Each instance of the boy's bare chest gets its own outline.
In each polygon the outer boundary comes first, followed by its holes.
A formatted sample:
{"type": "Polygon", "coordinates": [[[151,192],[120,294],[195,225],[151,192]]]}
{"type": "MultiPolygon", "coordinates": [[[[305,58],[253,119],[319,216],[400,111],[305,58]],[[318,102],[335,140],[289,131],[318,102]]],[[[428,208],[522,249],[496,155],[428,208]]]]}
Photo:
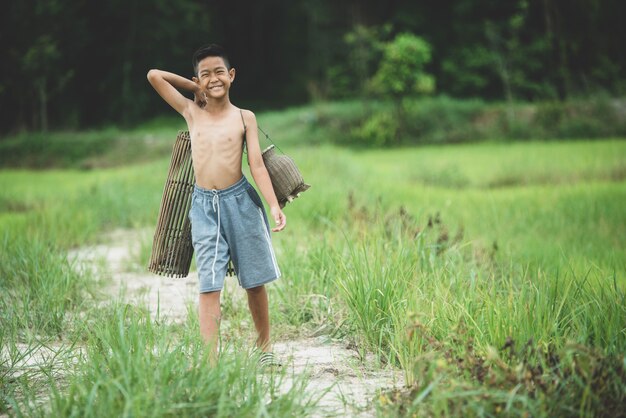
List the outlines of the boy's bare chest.
{"type": "Polygon", "coordinates": [[[243,131],[242,127],[236,127],[225,125],[219,125],[208,123],[196,124],[190,131],[191,143],[199,147],[217,147],[222,148],[241,147],[243,142],[243,131]]]}

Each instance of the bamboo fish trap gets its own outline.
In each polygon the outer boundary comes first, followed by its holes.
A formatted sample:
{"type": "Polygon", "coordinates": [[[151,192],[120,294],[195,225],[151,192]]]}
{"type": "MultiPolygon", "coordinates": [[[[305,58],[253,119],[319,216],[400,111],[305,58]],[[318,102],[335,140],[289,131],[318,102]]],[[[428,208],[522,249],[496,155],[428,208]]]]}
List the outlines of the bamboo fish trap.
{"type": "Polygon", "coordinates": [[[193,249],[191,237],[191,225],[188,215],[191,204],[191,197],[195,183],[191,155],[191,146],[190,137],[187,131],[178,133],[173,149],[168,175],[163,192],[148,270],[157,274],[172,277],[184,277],[188,275],[193,254],[193,249]]]}

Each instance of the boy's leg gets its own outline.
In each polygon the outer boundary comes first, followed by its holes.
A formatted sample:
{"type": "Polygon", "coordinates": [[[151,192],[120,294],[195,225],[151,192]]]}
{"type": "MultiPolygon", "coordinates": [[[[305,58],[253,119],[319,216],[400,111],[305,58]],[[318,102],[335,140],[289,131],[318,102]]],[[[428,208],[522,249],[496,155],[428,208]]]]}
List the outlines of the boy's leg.
{"type": "Polygon", "coordinates": [[[251,314],[254,322],[258,337],[256,342],[257,346],[260,350],[265,352],[270,350],[270,328],[268,304],[268,296],[264,285],[253,288],[247,289],[248,303],[251,314]]]}
{"type": "Polygon", "coordinates": [[[212,352],[212,361],[217,360],[217,351],[220,321],[221,317],[220,298],[221,291],[219,291],[200,293],[199,298],[199,323],[201,336],[206,344],[209,345],[212,352]]]}

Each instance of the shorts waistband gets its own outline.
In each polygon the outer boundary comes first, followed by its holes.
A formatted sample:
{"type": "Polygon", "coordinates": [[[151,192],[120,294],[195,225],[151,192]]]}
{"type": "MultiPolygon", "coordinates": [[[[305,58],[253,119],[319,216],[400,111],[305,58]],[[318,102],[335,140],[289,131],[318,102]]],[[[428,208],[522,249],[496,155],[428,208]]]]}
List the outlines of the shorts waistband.
{"type": "Polygon", "coordinates": [[[244,190],[248,183],[248,181],[244,175],[242,175],[241,179],[232,185],[226,188],[222,189],[206,189],[194,183],[194,193],[207,196],[212,197],[216,195],[221,198],[229,196],[237,193],[244,190]]]}

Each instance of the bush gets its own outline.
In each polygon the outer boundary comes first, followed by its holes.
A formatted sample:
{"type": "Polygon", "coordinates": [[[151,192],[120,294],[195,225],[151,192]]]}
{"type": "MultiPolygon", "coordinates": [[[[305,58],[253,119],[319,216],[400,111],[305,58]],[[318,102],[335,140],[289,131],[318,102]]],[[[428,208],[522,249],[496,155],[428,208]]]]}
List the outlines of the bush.
{"type": "Polygon", "coordinates": [[[114,146],[118,140],[116,132],[106,130],[98,132],[76,133],[65,132],[49,133],[26,133],[0,141],[0,166],[23,166],[41,168],[64,166],[72,166],[85,158],[101,154],[114,146]]]}
{"type": "Polygon", "coordinates": [[[411,145],[421,143],[457,143],[480,139],[481,135],[480,126],[474,123],[484,111],[486,105],[478,100],[458,100],[442,97],[425,99],[405,99],[402,105],[405,113],[402,132],[398,112],[392,111],[392,107],[388,102],[386,109],[374,109],[364,113],[360,118],[353,119],[353,125],[350,130],[350,135],[344,138],[341,142],[348,145],[367,146],[378,146],[411,145]]]}
{"type": "Polygon", "coordinates": [[[404,142],[409,144],[418,142],[435,143],[453,143],[464,142],[479,139],[480,133],[473,122],[484,112],[486,107],[485,103],[479,100],[457,100],[443,96],[437,98],[421,100],[406,101],[405,107],[407,111],[407,132],[404,142]]]}
{"type": "Polygon", "coordinates": [[[431,45],[423,39],[409,33],[404,33],[395,37],[393,41],[385,44],[383,51],[383,58],[377,72],[371,81],[374,90],[385,95],[395,97],[406,97],[412,94],[431,94],[435,88],[435,80],[433,76],[425,72],[424,68],[432,59],[431,45]]]}
{"type": "Polygon", "coordinates": [[[365,145],[382,147],[383,146],[393,145],[396,141],[399,125],[398,120],[392,112],[388,111],[373,114],[365,120],[363,124],[352,129],[352,133],[353,143],[357,145],[365,145]]]}
{"type": "Polygon", "coordinates": [[[339,121],[340,117],[329,117],[325,126],[330,132],[328,136],[340,144],[373,147],[442,143],[459,143],[483,140],[575,139],[626,136],[626,120],[620,113],[621,102],[604,99],[593,99],[582,101],[556,102],[552,101],[538,104],[518,103],[513,108],[500,104],[489,104],[477,99],[455,99],[441,96],[434,98],[409,98],[402,101],[402,115],[397,111],[398,105],[390,101],[362,107],[360,114],[351,116],[350,120],[339,121]],[[333,134],[335,127],[341,127],[348,135],[333,134]]]}
{"type": "MultiPolygon", "coordinates": [[[[44,133],[40,132],[29,132],[6,138],[0,140],[0,167],[26,167],[39,169],[56,167],[89,169],[90,168],[116,166],[141,161],[145,161],[170,154],[176,134],[176,129],[164,127],[156,127],[151,131],[157,134],[143,132],[151,128],[147,127],[135,131],[127,132],[122,132],[114,128],[110,128],[97,131],[59,132],[44,133]]],[[[162,123],[159,119],[154,123],[162,123]]]]}

